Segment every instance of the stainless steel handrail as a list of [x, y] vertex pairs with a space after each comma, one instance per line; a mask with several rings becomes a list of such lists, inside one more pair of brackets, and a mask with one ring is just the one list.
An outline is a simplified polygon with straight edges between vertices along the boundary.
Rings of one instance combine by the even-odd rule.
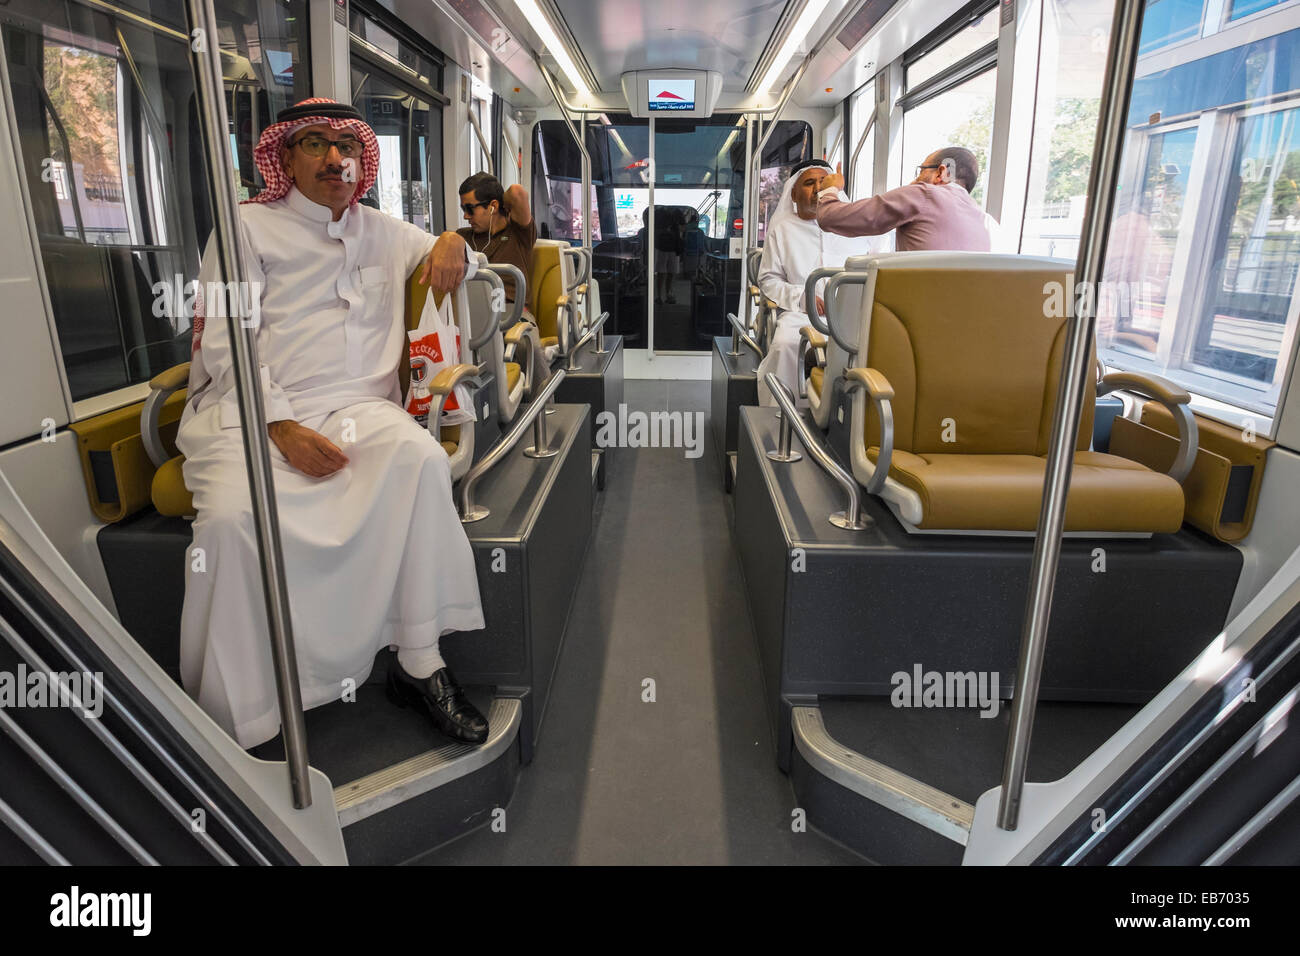
[[728, 313], [727, 317], [733, 328], [733, 351], [728, 354], [737, 355], [741, 354], [737, 343], [742, 343], [749, 347], [761, 360], [763, 356], [762, 350], [744, 328], [740, 319], [733, 313]]
[[495, 175], [491, 149], [483, 132], [479, 121], [474, 112], [472, 98], [467, 110], [468, 120], [476, 135], [484, 154], [487, 167], [486, 172], [490, 175]]
[[[257, 863], [268, 863], [265, 857], [206, 791], [201, 789], [175, 757], [136, 717], [106, 682], [102, 693], [104, 708], [111, 709], [122, 725], [144, 743], [155, 758], [181, 781], [209, 814], [234, 836]], [[192, 823], [191, 808], [182, 806], [131, 751], [107, 729], [105, 720], [82, 715], [84, 724], [99, 741], [167, 811], [181, 825], [188, 826]], [[0, 591], [34, 623], [42, 636], [71, 666], [73, 672], [90, 673], [87, 662], [79, 657], [25, 598], [15, 592], [7, 582], [0, 581]], [[5, 621], [0, 618], [0, 630], [6, 641], [31, 668], [48, 674], [55, 670]], [[191, 830], [195, 840], [223, 865], [234, 865], [235, 860], [204, 830]]]
[[1017, 829], [1064, 525], [1064, 517], [1086, 377], [1092, 370], [1091, 353], [1095, 335], [1094, 303], [1087, 291], [1098, 287], [1108, 237], [1110, 217], [1118, 178], [1132, 78], [1138, 53], [1144, 4], [1123, 0], [1116, 0], [1099, 116], [1076, 274], [1082, 279], [1077, 285], [1075, 307], [1067, 319], [1067, 339], [1046, 466], [1044, 488], [1032, 560], [1030, 586], [1022, 628], [1018, 665], [996, 823], [1003, 830]]
[[[573, 347], [571, 354], [576, 355], [582, 348], [586, 344], [597, 337], [603, 331], [603, 326], [608, 319], [610, 314], [608, 311], [604, 311], [586, 331]], [[600, 353], [602, 350], [598, 348], [595, 352]]]
[[[589, 248], [591, 239], [591, 158], [584, 141], [586, 136], [581, 135], [569, 115], [571, 111], [554, 79], [543, 64], [539, 55], [534, 52], [534, 60], [560, 110], [561, 114], [579, 149], [582, 159], [581, 165], [583, 216], [583, 246]], [[574, 109], [575, 113], [590, 112]]]
[[[159, 862], [98, 802], [4, 710], [0, 708], [0, 729], [58, 786], [125, 851], [139, 864], [151, 866]], [[63, 691], [59, 689], [51, 691], [57, 694]], [[74, 706], [80, 706], [82, 702], [77, 700]]]
[[[464, 281], [487, 282], [492, 288], [491, 292], [499, 292], [504, 299], [504, 284], [499, 274], [494, 270], [481, 266], [474, 275]], [[468, 342], [468, 346], [471, 350], [476, 351], [482, 348], [492, 340], [493, 336], [499, 333], [502, 326], [494, 316], [493, 320], [486, 324], [481, 335], [477, 337], [471, 337]], [[490, 292], [489, 297], [489, 308], [493, 297]], [[473, 323], [471, 318], [469, 324], [473, 329]], [[522, 313], [521, 302], [519, 308]]]
[[819, 42], [804, 58], [784, 88], [776, 106], [766, 123], [759, 140], [755, 145], [750, 160], [749, 177], [746, 181], [746, 189], [748, 196], [752, 197], [749, 210], [749, 217], [746, 221], [752, 223], [756, 231], [759, 191], [759, 182], [763, 151], [795, 89], [807, 71], [813, 59], [820, 50], [823, 43]]
[[768, 372], [763, 380], [781, 408], [780, 450], [776, 453], [768, 451], [768, 457], [776, 461], [788, 461], [797, 460], [790, 455], [790, 435], [792, 429], [798, 433], [801, 442], [819, 466], [840, 484], [849, 499], [845, 511], [833, 513], [827, 518], [832, 524], [845, 530], [864, 530], [873, 526], [874, 521], [862, 513], [861, 490], [856, 479], [837, 463], [816, 439], [797, 409], [793, 395], [785, 384], [781, 382], [775, 373]]
[[[806, 279], [805, 286], [805, 309], [811, 325], [824, 335], [831, 335], [828, 320], [823, 318], [816, 308], [816, 286], [819, 281], [830, 278], [844, 271], [839, 268], [820, 267], [813, 270]], [[824, 303], [829, 312], [829, 298], [823, 298]]]
[[[553, 372], [550, 379], [539, 395], [530, 403], [525, 414], [514, 422], [510, 430], [485, 456], [469, 470], [460, 482], [461, 516], [462, 523], [471, 523], [490, 516], [490, 509], [473, 503], [473, 488], [480, 478], [502, 460], [513, 448], [527, 427], [540, 417], [547, 403], [567, 374], [562, 368]], [[544, 446], [546, 441], [539, 440], [537, 445]]]
[[[264, 589], [279, 709], [294, 806], [302, 810], [312, 804], [304, 717], [270, 459], [256, 341], [256, 330], [242, 323], [232, 308], [227, 325], [234, 360], [234, 377], [246, 459], [249, 467], [249, 488]], [[201, 140], [213, 196], [214, 236], [223, 278], [242, 288], [247, 273], [239, 240], [238, 212], [233, 193], [234, 173], [228, 140], [217, 24], [211, 0], [185, 0], [190, 35], [198, 41], [190, 44], [192, 65], [197, 82]]]
[[4, 800], [0, 798], [0, 821], [48, 865], [70, 866], [70, 862], [38, 831]]
[[[851, 157], [849, 169], [844, 171], [845, 187], [846, 192], [857, 187], [853, 180], [853, 175], [856, 168], [859, 156], [864, 147], [867, 138], [874, 126], [875, 116], [874, 111], [868, 120]], [[873, 80], [872, 85], [872, 95], [874, 103], [875, 93]]]
[[77, 194], [77, 187], [73, 162], [69, 139], [61, 118], [46, 90], [41, 76], [34, 68], [29, 66], [28, 70], [34, 78], [34, 84], [61, 141], [66, 159], [65, 169], [67, 186], [79, 237], [82, 242], [86, 241], [84, 222]]

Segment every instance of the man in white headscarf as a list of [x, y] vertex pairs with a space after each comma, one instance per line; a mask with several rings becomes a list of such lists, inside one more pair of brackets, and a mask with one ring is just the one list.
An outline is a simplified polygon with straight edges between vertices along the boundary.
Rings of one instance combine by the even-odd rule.
[[[823, 181], [831, 172], [831, 166], [823, 160], [811, 160], [797, 165], [784, 184], [781, 198], [768, 226], [758, 281], [762, 294], [777, 304], [780, 316], [766, 355], [757, 369], [759, 404], [776, 405], [775, 399], [765, 385], [765, 375], [772, 371], [798, 397], [800, 392], [800, 328], [811, 323], [805, 311], [805, 281], [814, 269], [842, 267], [848, 257], [876, 251], [885, 245], [879, 240], [844, 238], [822, 230], [817, 222], [817, 198]], [[820, 314], [824, 314], [824, 303], [819, 295], [816, 302]], [[806, 398], [798, 398], [800, 406], [806, 405]]]

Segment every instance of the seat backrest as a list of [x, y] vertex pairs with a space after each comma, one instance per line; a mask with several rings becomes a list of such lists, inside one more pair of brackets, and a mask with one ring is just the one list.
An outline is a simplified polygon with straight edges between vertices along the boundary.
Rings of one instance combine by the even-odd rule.
[[[864, 298], [858, 341], [869, 343], [856, 364], [877, 369], [887, 377], [895, 392], [893, 407], [896, 449], [917, 454], [940, 453], [1044, 455], [1048, 448], [1065, 345], [1073, 263], [1058, 260], [984, 253], [926, 252], [879, 258], [868, 267], [876, 273]], [[1090, 366], [1076, 448], [1089, 448], [1095, 399], [1095, 380]], [[866, 427], [867, 448], [879, 443], [879, 421], [869, 402]]]
[[540, 337], [558, 337], [560, 320], [556, 303], [565, 288], [565, 268], [559, 251], [569, 245], [563, 241], [539, 239], [534, 243], [528, 280], [528, 307], [536, 321]]

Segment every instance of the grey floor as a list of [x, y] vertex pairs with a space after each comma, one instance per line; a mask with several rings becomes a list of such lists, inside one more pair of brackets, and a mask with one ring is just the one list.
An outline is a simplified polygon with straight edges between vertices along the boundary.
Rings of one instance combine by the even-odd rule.
[[[480, 830], [431, 854], [425, 862], [436, 864], [709, 864], [856, 863], [860, 859], [812, 832], [793, 833], [790, 824], [795, 799], [788, 779], [776, 768], [772, 737], [763, 706], [763, 687], [737, 559], [732, 544], [719, 468], [707, 431], [700, 438], [701, 457], [689, 459], [681, 448], [615, 449], [535, 758], [521, 773], [503, 833]], [[702, 412], [707, 429], [709, 382], [627, 381], [625, 395], [628, 410]], [[655, 701], [642, 701], [645, 680], [654, 680]]]

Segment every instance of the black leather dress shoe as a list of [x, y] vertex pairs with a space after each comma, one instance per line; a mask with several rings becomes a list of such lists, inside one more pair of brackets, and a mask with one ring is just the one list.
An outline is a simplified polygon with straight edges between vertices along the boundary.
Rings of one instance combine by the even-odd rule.
[[484, 743], [488, 735], [488, 722], [480, 712], [468, 699], [448, 669], [444, 667], [425, 679], [416, 679], [407, 674], [395, 661], [389, 669], [387, 690], [389, 698], [401, 707], [411, 706], [424, 710], [440, 733], [459, 741], [474, 744]]

